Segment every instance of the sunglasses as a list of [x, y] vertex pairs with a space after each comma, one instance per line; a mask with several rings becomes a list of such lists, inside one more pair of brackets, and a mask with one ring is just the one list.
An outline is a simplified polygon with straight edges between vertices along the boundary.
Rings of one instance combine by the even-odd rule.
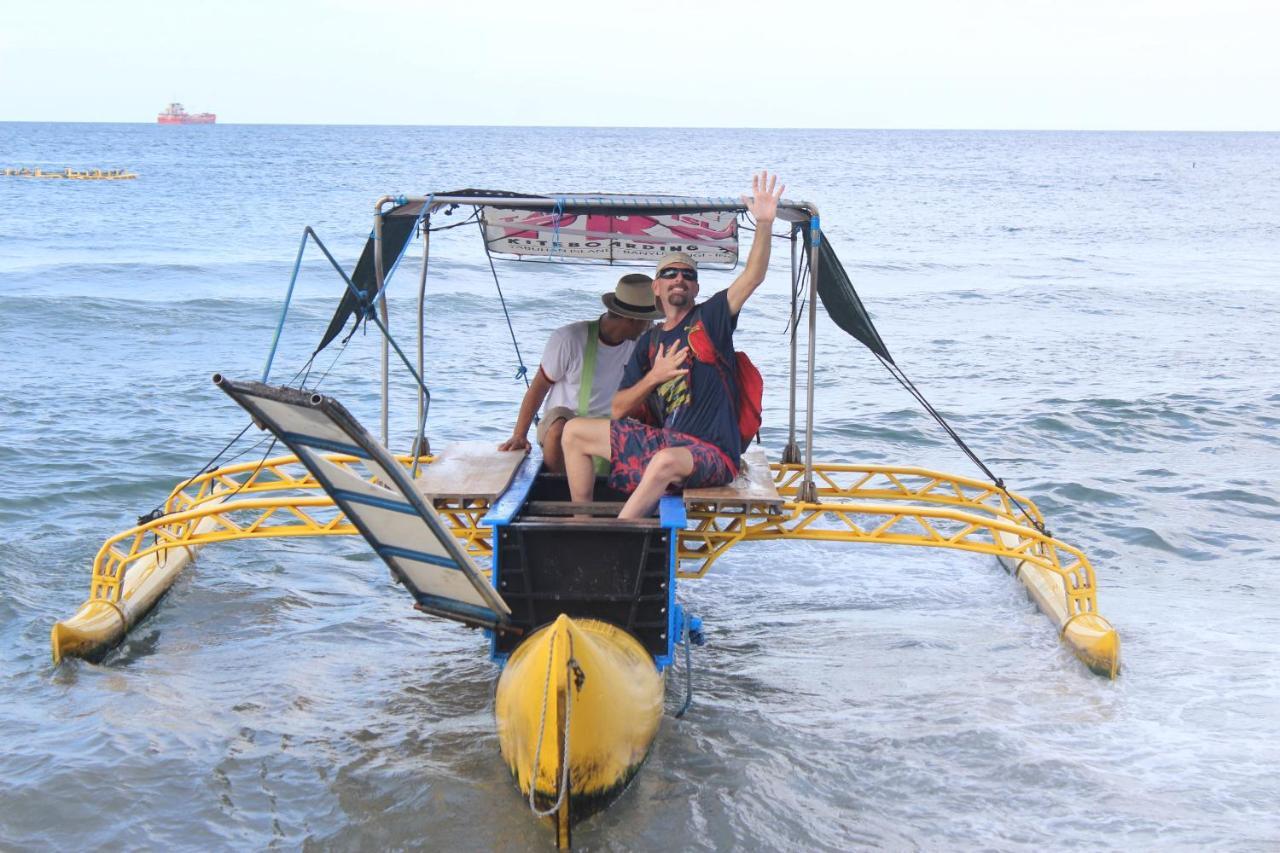
[[691, 270], [676, 268], [668, 268], [660, 272], [658, 278], [672, 280], [682, 276], [689, 281], [698, 282], [698, 275], [696, 270]]

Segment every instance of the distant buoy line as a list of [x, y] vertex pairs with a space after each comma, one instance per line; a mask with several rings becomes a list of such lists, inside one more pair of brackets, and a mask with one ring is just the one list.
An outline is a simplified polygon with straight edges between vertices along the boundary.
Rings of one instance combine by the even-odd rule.
[[135, 173], [120, 169], [114, 170], [93, 169], [76, 170], [69, 167], [59, 171], [53, 171], [43, 170], [39, 168], [32, 169], [24, 168], [5, 168], [3, 172], [4, 176], [28, 178], [82, 180], [132, 180], [139, 176]]

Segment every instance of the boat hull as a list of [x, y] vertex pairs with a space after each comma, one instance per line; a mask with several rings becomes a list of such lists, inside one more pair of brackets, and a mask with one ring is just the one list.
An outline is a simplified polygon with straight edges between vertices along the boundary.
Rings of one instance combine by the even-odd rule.
[[[643, 646], [627, 632], [603, 621], [560, 616], [555, 622], [536, 631], [512, 653], [497, 683], [495, 710], [501, 752], [522, 794], [552, 820], [560, 846], [568, 846], [571, 826], [608, 805], [625, 787], [645, 760], [660, 724], [663, 710], [664, 678]], [[566, 756], [568, 792], [562, 797]]]
[[[126, 633], [154, 607], [190, 563], [194, 562], [198, 547], [182, 546], [147, 556], [131, 567], [125, 577], [120, 600], [115, 602], [104, 599], [89, 599], [68, 619], [54, 624], [51, 631], [52, 661], [57, 664], [66, 656], [78, 657], [97, 662], [125, 638]], [[196, 533], [209, 532], [218, 526], [213, 518], [204, 518], [197, 524]]]
[[[1019, 561], [1006, 557], [997, 557], [999, 564], [1023, 585], [1029, 598], [1058, 626], [1061, 640], [1069, 646], [1078, 659], [1096, 674], [1113, 679], [1118, 676], [1120, 667], [1120, 641], [1118, 633], [1108, 620], [1096, 612], [1072, 612], [1064, 579], [1059, 575], [1044, 569], [1028, 561]], [[1018, 540], [1009, 534], [999, 533], [1004, 543], [1012, 548], [1018, 546]]]
[[157, 124], [168, 125], [216, 124], [216, 114], [206, 114], [208, 113], [182, 116], [173, 116], [161, 114], [157, 118]]

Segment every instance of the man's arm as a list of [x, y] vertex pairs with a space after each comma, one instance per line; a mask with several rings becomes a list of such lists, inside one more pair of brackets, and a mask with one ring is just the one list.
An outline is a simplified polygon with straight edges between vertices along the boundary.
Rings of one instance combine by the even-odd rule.
[[619, 390], [612, 399], [611, 418], [619, 419], [627, 416], [641, 405], [652, 391], [667, 381], [679, 375], [688, 374], [688, 369], [682, 366], [688, 358], [688, 349], [681, 345], [674, 346], [669, 352], [659, 343], [652, 368], [633, 385]]
[[535, 375], [522, 400], [516, 424], [510, 438], [498, 447], [499, 451], [526, 450], [531, 447], [526, 436], [535, 414], [542, 404], [554, 383], [548, 379], [540, 366]]
[[743, 271], [728, 288], [727, 297], [730, 314], [736, 316], [747, 300], [764, 280], [767, 272], [771, 249], [771, 229], [776, 216], [777, 206], [786, 186], [777, 186], [777, 175], [771, 176], [765, 171], [753, 177], [751, 197], [743, 196], [742, 200], [755, 220], [756, 229], [748, 259]]

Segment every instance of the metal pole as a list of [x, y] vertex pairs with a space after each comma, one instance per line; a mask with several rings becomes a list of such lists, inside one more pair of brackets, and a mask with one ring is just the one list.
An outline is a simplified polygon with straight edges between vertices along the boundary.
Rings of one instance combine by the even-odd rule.
[[[422, 220], [423, 250], [423, 258], [420, 273], [418, 315], [418, 355], [417, 364], [419, 377], [425, 376], [424, 366], [425, 350], [425, 294], [430, 248], [430, 211], [427, 211]], [[430, 452], [424, 429], [415, 438], [413, 449], [415, 456], [420, 457]], [[426, 403], [423, 388], [418, 388], [418, 424], [424, 424], [423, 416]]]
[[[376, 309], [380, 311], [384, 328], [389, 330], [389, 315], [384, 292], [384, 276], [382, 242], [383, 216], [379, 202], [374, 222], [374, 261], [376, 297], [380, 303]], [[381, 349], [381, 391], [382, 395], [381, 436], [383, 445], [387, 446], [389, 442], [389, 343], [384, 333]]]
[[793, 227], [791, 233], [791, 320], [789, 324], [791, 336], [790, 347], [789, 429], [788, 441], [784, 449], [782, 462], [788, 464], [800, 463], [800, 454], [796, 439], [796, 413], [798, 325], [798, 292], [799, 284], [798, 277], [797, 228]]
[[814, 382], [816, 355], [816, 322], [817, 288], [819, 268], [819, 249], [821, 238], [820, 221], [817, 209], [811, 207], [810, 287], [808, 305], [809, 322], [808, 327], [807, 408], [807, 418], [805, 436], [805, 469], [804, 480], [799, 491], [799, 500], [807, 502], [816, 502], [817, 496], [813, 475], [813, 433], [815, 417], [814, 404]]

